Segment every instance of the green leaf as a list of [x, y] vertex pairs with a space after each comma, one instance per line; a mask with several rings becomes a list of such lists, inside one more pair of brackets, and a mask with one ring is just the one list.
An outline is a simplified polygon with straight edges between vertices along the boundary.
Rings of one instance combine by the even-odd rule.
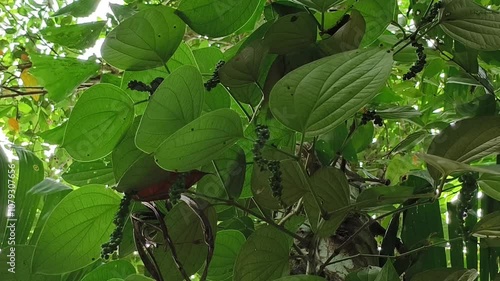
[[381, 272], [381, 268], [379, 267], [370, 266], [366, 268], [364, 268], [355, 272], [350, 273], [346, 276], [346, 280], [344, 281], [374, 281], [377, 277], [380, 272]]
[[202, 110], [205, 92], [200, 72], [194, 66], [182, 66], [172, 73], [162, 82], [149, 102], [140, 123], [135, 140], [137, 146], [142, 150], [148, 153], [152, 152], [159, 148], [162, 142], [178, 130], [191, 122], [200, 116]]
[[82, 186], [90, 184], [96, 184], [111, 185], [115, 183], [115, 178], [113, 174], [113, 169], [112, 165], [108, 162], [101, 160], [98, 160], [90, 162], [73, 162], [69, 167], [67, 171], [62, 174], [62, 178], [67, 182], [73, 185], [78, 186]]
[[155, 157], [159, 166], [167, 170], [176, 171], [186, 171], [194, 169], [207, 163], [216, 158], [226, 150], [233, 146], [237, 140], [243, 137], [242, 121], [237, 113], [229, 109], [220, 109], [210, 112], [196, 119], [177, 131], [165, 140], [155, 152]]
[[426, 281], [433, 280], [456, 281], [474, 281], [477, 276], [472, 279], [466, 278], [463, 279], [460, 277], [470, 275], [471, 273], [474, 274], [473, 272], [467, 272], [470, 270], [458, 268], [437, 268], [417, 273], [410, 281]]
[[143, 153], [132, 163], [120, 179], [116, 188], [117, 191], [127, 193], [125, 192], [138, 191], [142, 188], [162, 182], [167, 180], [171, 177], [172, 173], [164, 170], [159, 167], [156, 163], [153, 156]]
[[213, 257], [209, 267], [208, 276], [208, 280], [225, 280], [232, 277], [233, 273], [234, 265], [236, 261], [237, 256], [240, 250], [246, 239], [244, 235], [240, 232], [236, 230], [223, 230], [218, 232], [215, 241], [215, 249]]
[[91, 263], [98, 258], [101, 250], [101, 244], [107, 241], [114, 227], [112, 220], [119, 205], [120, 199], [111, 189], [107, 189], [101, 186], [90, 186], [75, 190], [64, 197], [51, 214], [44, 227], [36, 246], [33, 258], [32, 271], [47, 274], [59, 274], [72, 271], [83, 267]]
[[221, 83], [230, 88], [243, 86], [249, 84], [255, 83], [259, 81], [259, 75], [261, 71], [262, 63], [268, 51], [262, 40], [256, 40], [247, 46], [247, 47], [243, 49], [233, 58], [226, 63], [219, 71]]
[[57, 102], [62, 100], [71, 93], [82, 83], [86, 81], [98, 71], [101, 66], [94, 61], [85, 61], [67, 57], [59, 57], [55, 58], [52, 56], [37, 54], [32, 54], [30, 55], [33, 66], [29, 71], [32, 75], [36, 77], [39, 84], [47, 89], [49, 98]]
[[214, 1], [210, 0], [183, 0], [179, 5], [177, 13], [196, 33], [212, 37], [221, 37], [226, 36], [238, 30], [245, 25], [246, 22], [249, 21], [261, 2], [253, 0], [241, 0], [239, 1], [225, 0]]
[[449, 36], [468, 47], [479, 50], [487, 51], [491, 51], [500, 49], [500, 14], [496, 11], [490, 10], [483, 7], [470, 0], [446, 0], [443, 4], [444, 8], [441, 13], [440, 26]]
[[476, 237], [483, 238], [500, 238], [500, 211], [496, 211], [487, 215], [482, 218], [477, 222], [472, 230], [472, 235]]
[[[457, 172], [475, 171], [475, 172], [491, 174], [496, 175], [500, 175], [500, 171], [497, 169], [490, 168], [487, 166], [473, 166], [438, 156], [422, 153], [418, 153], [417, 156], [441, 173], [441, 176], [450, 175]], [[439, 176], [436, 178], [435, 179], [439, 178]]]
[[244, 281], [270, 281], [285, 275], [289, 275], [289, 252], [293, 242], [291, 238], [282, 232], [271, 226], [263, 226], [255, 231], [246, 241], [238, 255], [235, 266], [233, 280]]
[[349, 118], [374, 97], [383, 86], [392, 69], [392, 54], [385, 50], [375, 48], [366, 50], [346, 52], [321, 59], [305, 65], [289, 73], [278, 82], [271, 91], [270, 100], [271, 111], [276, 118], [287, 127], [310, 136], [326, 133]]
[[165, 6], [156, 6], [139, 12], [128, 18], [121, 23], [107, 35], [101, 49], [102, 56], [108, 63], [118, 68], [126, 70], [142, 70], [149, 69], [164, 65], [174, 53], [181, 42], [185, 32], [185, 25], [180, 18], [175, 15], [173, 9]]
[[[315, 172], [310, 178], [311, 188], [315, 193], [309, 192], [304, 198], [304, 204], [307, 216], [314, 232], [323, 238], [333, 234], [343, 220], [348, 211], [346, 208], [350, 203], [350, 194], [348, 182], [344, 174], [338, 169], [331, 167], [324, 167]], [[319, 208], [329, 213], [342, 209], [344, 210], [336, 212], [327, 219], [323, 218]]]
[[197, 63], [193, 53], [190, 48], [186, 43], [182, 42], [181, 43], [175, 52], [172, 56], [167, 63], [167, 66], [171, 72], [178, 68], [184, 65], [190, 65], [196, 67], [197, 67]]
[[296, 0], [306, 6], [316, 10], [320, 12], [325, 12], [331, 7], [332, 7], [337, 4], [343, 2], [343, 0]]
[[405, 106], [399, 107], [395, 106], [390, 108], [377, 110], [376, 112], [381, 118], [386, 119], [410, 119], [415, 117], [419, 117], [423, 114], [421, 112], [410, 106]]
[[63, 142], [64, 134], [66, 129], [67, 121], [54, 128], [40, 133], [39, 134], [40, 137], [43, 138], [44, 142], [55, 145], [61, 145]]
[[[484, 116], [460, 120], [455, 123], [450, 125], [435, 136], [429, 147], [427, 153], [464, 163], [468, 163], [482, 158], [496, 152], [500, 151], [500, 116]], [[438, 176], [435, 170], [429, 169], [430, 174], [436, 179]]]
[[319, 46], [324, 53], [328, 55], [331, 55], [356, 49], [359, 47], [365, 33], [366, 26], [364, 18], [361, 15], [357, 10], [352, 10], [349, 21], [333, 34], [333, 35], [326, 39], [319, 42], [318, 43]]
[[388, 260], [385, 264], [375, 280], [376, 281], [400, 281], [399, 275], [390, 260]]
[[[0, 279], [3, 281], [18, 281], [22, 280], [37, 281], [58, 281], [61, 279], [52, 278], [46, 275], [36, 274], [32, 273], [31, 269], [31, 265], [33, 254], [34, 249], [35, 251], [35, 246], [31, 245], [15, 245], [15, 251], [11, 252], [11, 246], [1, 249], [2, 255], [0, 255], [0, 262], [2, 265], [2, 269], [0, 272]], [[12, 253], [15, 255], [15, 261], [11, 262], [9, 255], [12, 255]], [[10, 271], [11, 267], [15, 272]]]
[[133, 163], [144, 154], [136, 145], [135, 140], [137, 129], [139, 125], [141, 118], [136, 116], [133, 123], [119, 144], [116, 146], [111, 155], [113, 164], [112, 167], [115, 181], [119, 181], [127, 170], [128, 170]]
[[84, 161], [91, 161], [105, 156], [109, 154], [119, 142], [126, 132], [133, 121], [134, 111], [132, 100], [119, 88], [110, 84], [97, 84], [85, 91], [78, 100], [71, 113], [66, 130], [64, 138], [63, 146], [66, 150], [75, 160]]
[[[191, 275], [198, 271], [205, 261], [207, 252], [207, 245], [203, 242], [205, 238], [204, 232], [199, 218], [189, 206], [183, 202], [181, 202], [173, 207], [166, 215], [165, 220], [169, 234], [174, 244], [178, 258], [187, 274]], [[177, 266], [173, 260], [170, 248], [164, 247], [155, 247], [152, 251], [164, 278], [164, 280], [175, 281], [180, 281], [184, 280], [179, 272]], [[206, 227], [215, 227], [217, 219], [213, 208], [209, 207], [203, 210], [203, 211], [212, 225]], [[159, 242], [166, 244], [165, 240]]]
[[361, 14], [365, 20], [366, 24], [366, 29], [370, 32], [366, 32], [361, 42], [361, 46], [364, 47], [369, 45], [375, 41], [386, 29], [393, 19], [396, 11], [397, 4], [397, 0], [360, 0], [355, 3], [354, 8], [358, 10]]
[[52, 16], [59, 16], [69, 14], [75, 17], [86, 17], [93, 13], [96, 9], [100, 2], [99, 0], [78, 0], [62, 8], [55, 12]]
[[129, 275], [124, 281], [155, 281], [155, 280], [148, 277], [143, 276], [145, 275], [135, 274], [131, 274], [133, 275]]
[[226, 151], [219, 157], [202, 169], [204, 171], [210, 173], [197, 183], [197, 190], [202, 193], [209, 195], [211, 195], [203, 192], [203, 190], [216, 190], [220, 187], [224, 190], [228, 197], [232, 199], [238, 199], [241, 194], [245, 178], [246, 170], [246, 159], [244, 150], [236, 144], [233, 147]]
[[65, 47], [81, 50], [94, 46], [95, 43], [98, 38], [101, 31], [107, 22], [101, 21], [99, 22], [94, 22], [72, 25], [68, 25], [57, 27], [52, 26], [44, 29], [40, 31], [44, 38], [53, 43], [55, 43]]
[[414, 194], [414, 187], [396, 186], [382, 186], [380, 187], [373, 187], [363, 190], [356, 200], [357, 204], [359, 208], [374, 207], [393, 204], [400, 204], [409, 198]]
[[[310, 190], [310, 185], [308, 177], [305, 174], [299, 163], [295, 160], [285, 160], [280, 162], [280, 168], [283, 188], [283, 192], [281, 199], [286, 205], [290, 206], [296, 202]], [[272, 194], [269, 182], [271, 174], [268, 170], [262, 171], [258, 165], [254, 165], [251, 180], [251, 188], [255, 199], [262, 207], [272, 209], [277, 209], [281, 208], [280, 203]]]
[[327, 280], [321, 277], [310, 275], [293, 275], [291, 276], [287, 276], [277, 279], [273, 280], [276, 281], [323, 281]]
[[97, 281], [108, 280], [112, 278], [125, 278], [130, 275], [136, 273], [135, 267], [129, 262], [125, 260], [115, 260], [108, 263], [105, 263], [84, 276], [80, 281]]
[[38, 183], [26, 192], [29, 193], [37, 195], [47, 195], [60, 192], [63, 191], [70, 191], [74, 190], [70, 187], [57, 181], [50, 178], [45, 178], [44, 180]]
[[306, 12], [302, 12], [300, 13], [292, 14], [281, 17], [270, 27], [264, 37], [264, 44], [269, 47], [270, 54], [271, 53], [282, 55], [302, 50], [316, 42], [317, 32], [317, 23], [313, 16]]
[[425, 131], [417, 131], [417, 132], [410, 134], [403, 140], [396, 145], [390, 152], [391, 154], [394, 153], [404, 152], [405, 151], [410, 150], [410, 151], [428, 135], [429, 134]]
[[482, 191], [487, 195], [498, 201], [500, 201], [500, 176], [496, 176], [488, 174], [481, 174], [478, 181], [477, 182]]

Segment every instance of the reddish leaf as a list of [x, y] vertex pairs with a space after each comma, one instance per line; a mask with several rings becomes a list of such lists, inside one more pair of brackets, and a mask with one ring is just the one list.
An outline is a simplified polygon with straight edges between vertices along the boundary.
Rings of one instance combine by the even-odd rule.
[[192, 170], [192, 171], [184, 173], [179, 173], [171, 172], [168, 178], [161, 182], [152, 184], [144, 188], [137, 192], [138, 193], [133, 196], [134, 200], [147, 202], [148, 201], [165, 200], [169, 198], [170, 189], [175, 183], [180, 175], [185, 174], [185, 188], [188, 189], [202, 178], [207, 173], [196, 170]]

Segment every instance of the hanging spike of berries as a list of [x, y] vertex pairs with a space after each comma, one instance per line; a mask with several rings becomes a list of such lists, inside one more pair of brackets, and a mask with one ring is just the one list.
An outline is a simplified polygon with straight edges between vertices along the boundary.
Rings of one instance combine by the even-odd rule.
[[101, 259], [107, 260], [118, 248], [122, 240], [123, 234], [123, 229], [127, 220], [129, 212], [129, 208], [132, 200], [131, 194], [125, 194], [120, 203], [118, 211], [115, 215], [113, 222], [115, 224], [115, 228], [111, 235], [109, 241], [101, 245], [102, 250], [101, 255]]
[[219, 71], [221, 67], [225, 64], [225, 61], [220, 60], [216, 65], [212, 76], [208, 81], [204, 83], [204, 85], [207, 91], [210, 91], [216, 87], [220, 82]]
[[257, 136], [257, 138], [254, 143], [253, 149], [252, 150], [254, 157], [254, 161], [261, 169], [261, 171], [264, 171], [267, 167], [268, 161], [262, 157], [262, 150], [264, 147], [266, 142], [268, 141], [270, 137], [270, 133], [268, 127], [265, 125], [260, 125], [260, 124], [256, 126], [255, 132]]
[[459, 193], [457, 204], [457, 218], [460, 224], [460, 229], [464, 237], [467, 237], [469, 234], [469, 230], [466, 228], [465, 221], [469, 213], [473, 207], [473, 202], [474, 198], [477, 194], [478, 185], [476, 177], [474, 173], [467, 173], [460, 176], [459, 180], [462, 184], [462, 187]]

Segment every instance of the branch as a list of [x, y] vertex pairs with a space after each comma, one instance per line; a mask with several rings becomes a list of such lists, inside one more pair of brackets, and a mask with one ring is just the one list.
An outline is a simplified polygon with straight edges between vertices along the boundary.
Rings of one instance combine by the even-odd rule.
[[15, 97], [22, 96], [40, 95], [44, 95], [48, 93], [46, 90], [38, 90], [26, 92], [19, 90], [22, 89], [41, 89], [37, 87], [12, 87], [0, 85], [0, 89], [4, 89], [15, 93], [16, 94], [12, 94], [0, 95], [0, 99], [5, 98]]

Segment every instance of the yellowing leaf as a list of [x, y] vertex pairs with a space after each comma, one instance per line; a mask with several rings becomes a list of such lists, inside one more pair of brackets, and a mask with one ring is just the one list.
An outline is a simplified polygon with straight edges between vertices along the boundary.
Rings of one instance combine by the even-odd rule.
[[15, 118], [9, 118], [8, 122], [9, 128], [12, 131], [17, 132], [15, 133], [19, 132], [19, 123], [17, 119]]
[[[26, 70], [28, 69], [24, 69], [21, 74], [20, 76], [23, 82], [23, 85], [26, 87], [34, 87], [39, 85], [37, 79]], [[40, 95], [34, 95], [32, 96], [35, 101], [38, 101], [40, 97]], [[31, 89], [30, 88], [26, 89], [27, 92], [36, 91], [36, 89]]]

